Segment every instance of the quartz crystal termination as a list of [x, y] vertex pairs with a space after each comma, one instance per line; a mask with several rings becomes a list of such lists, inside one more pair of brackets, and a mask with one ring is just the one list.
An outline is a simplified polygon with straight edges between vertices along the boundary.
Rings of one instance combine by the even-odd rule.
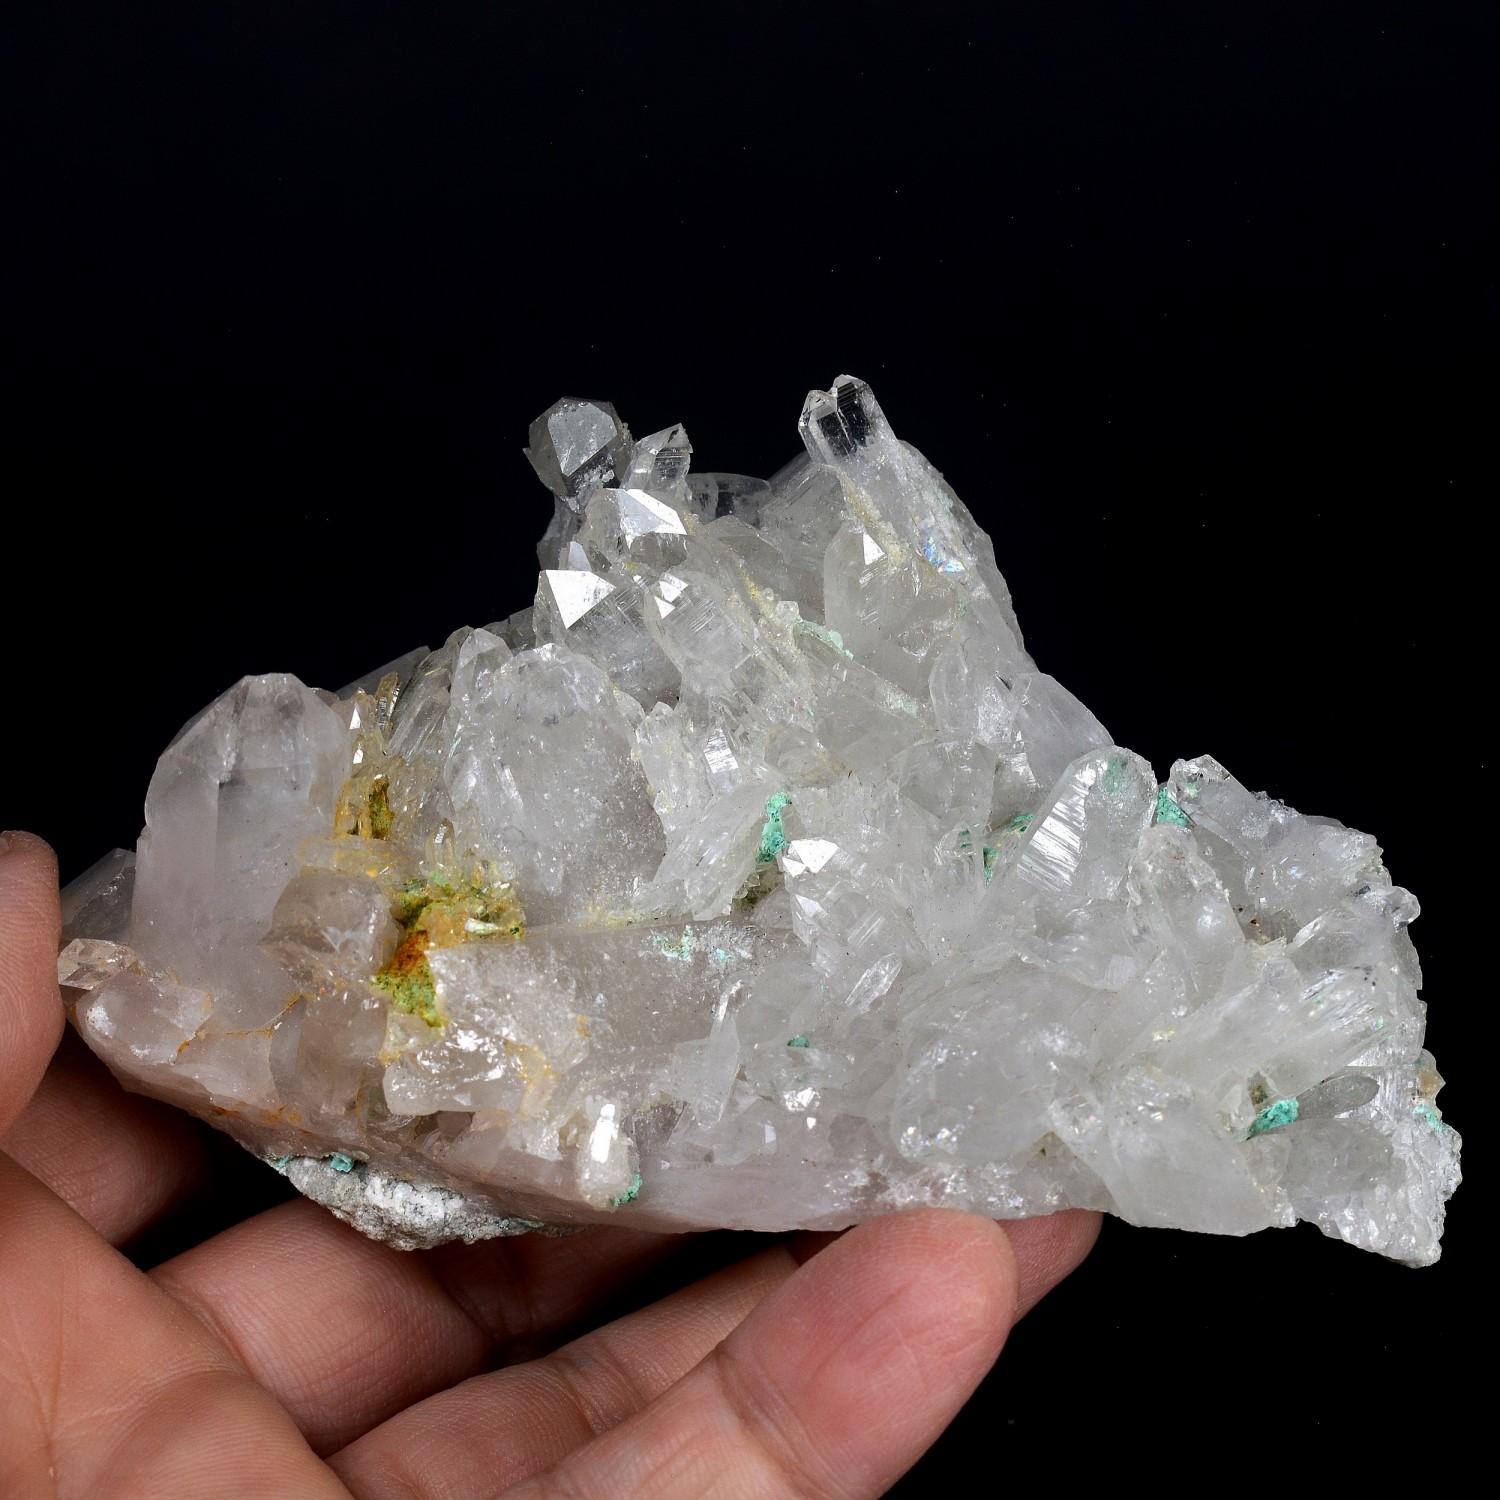
[[1418, 905], [1387, 873], [1372, 837], [1248, 791], [1211, 757], [1176, 762], [1164, 782], [1026, 653], [991, 541], [923, 455], [896, 438], [866, 384], [847, 376], [808, 398], [799, 424], [805, 452], [771, 480], [694, 472], [681, 426], [634, 441], [610, 405], [563, 400], [533, 424], [528, 456], [556, 499], [533, 607], [487, 628], [465, 628], [335, 696], [280, 674], [243, 679], [187, 726], [159, 760], [137, 853], [105, 861], [71, 891], [62, 973], [79, 1031], [125, 1083], [211, 1119], [362, 1230], [403, 1246], [597, 1222], [670, 1229], [841, 1227], [887, 1210], [934, 1203], [1010, 1218], [1084, 1205], [1139, 1223], [1234, 1235], [1309, 1219], [1329, 1234], [1410, 1264], [1436, 1260], [1445, 1202], [1458, 1181], [1459, 1136], [1440, 1118], [1409, 925]]

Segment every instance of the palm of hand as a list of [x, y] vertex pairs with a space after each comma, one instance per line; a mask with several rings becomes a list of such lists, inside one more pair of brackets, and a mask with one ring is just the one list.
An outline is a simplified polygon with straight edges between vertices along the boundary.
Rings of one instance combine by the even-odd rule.
[[[931, 1443], [993, 1362], [1014, 1319], [1087, 1254], [1098, 1220], [1076, 1213], [999, 1228], [970, 1215], [926, 1210], [877, 1220], [840, 1236], [740, 1237], [760, 1249], [701, 1275], [723, 1239], [598, 1229], [557, 1241], [531, 1237], [410, 1255], [368, 1241], [307, 1201], [288, 1202], [245, 1220], [145, 1273], [114, 1249], [200, 1189], [207, 1154], [199, 1127], [172, 1110], [124, 1093], [74, 1038], [51, 1056], [63, 1022], [54, 979], [58, 919], [54, 860], [39, 839], [14, 834], [0, 854], [0, 1133], [0, 1443], [0, 1493], [29, 1495], [358, 1497], [599, 1496], [871, 1496], [881, 1494]], [[640, 1306], [643, 1289], [667, 1277], [680, 1289]]]

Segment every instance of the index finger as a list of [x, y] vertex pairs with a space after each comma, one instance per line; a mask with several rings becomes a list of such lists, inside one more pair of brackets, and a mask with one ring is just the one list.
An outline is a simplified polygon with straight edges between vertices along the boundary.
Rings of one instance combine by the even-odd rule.
[[1020, 1287], [1016, 1260], [1004, 1232], [987, 1220], [949, 1210], [916, 1210], [865, 1223], [836, 1241], [772, 1293], [698, 1366], [643, 1410], [507, 1495], [535, 1500], [640, 1494], [659, 1500], [687, 1500], [711, 1491], [730, 1500], [861, 1500], [883, 1494], [941, 1432], [993, 1363], [1014, 1319]]

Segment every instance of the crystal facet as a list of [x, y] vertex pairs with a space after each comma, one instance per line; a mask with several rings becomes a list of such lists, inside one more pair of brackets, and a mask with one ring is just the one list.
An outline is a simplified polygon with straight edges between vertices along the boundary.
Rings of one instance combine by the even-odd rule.
[[889, 1209], [936, 1203], [1009, 1218], [1086, 1205], [1144, 1224], [1235, 1234], [1306, 1219], [1353, 1243], [1413, 1264], [1437, 1259], [1444, 1204], [1458, 1181], [1458, 1137], [1438, 1114], [1409, 925], [1418, 906], [1387, 874], [1373, 838], [1250, 792], [1209, 756], [1177, 762], [1164, 782], [1026, 653], [991, 541], [921, 453], [896, 438], [865, 383], [846, 377], [808, 399], [799, 424], [806, 452], [771, 480], [691, 472], [688, 435], [675, 426], [636, 442], [607, 403], [562, 400], [532, 425], [529, 458], [556, 498], [533, 607], [329, 694], [282, 674], [244, 679], [187, 726], [159, 761], [137, 854], [102, 863], [71, 891], [62, 972], [79, 1030], [126, 1083], [211, 1118], [359, 1228], [403, 1246], [613, 1220], [649, 1229], [839, 1227]]

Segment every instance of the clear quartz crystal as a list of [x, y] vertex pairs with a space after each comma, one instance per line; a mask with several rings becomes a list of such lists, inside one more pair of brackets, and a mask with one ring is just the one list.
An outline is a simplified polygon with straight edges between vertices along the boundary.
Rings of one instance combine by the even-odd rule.
[[865, 383], [845, 377], [808, 398], [799, 426], [806, 451], [771, 480], [692, 471], [688, 434], [674, 426], [636, 442], [608, 403], [562, 400], [533, 423], [528, 457], [556, 499], [532, 608], [407, 657], [335, 696], [283, 675], [245, 678], [186, 727], [158, 764], [137, 854], [102, 862], [71, 890], [60, 970], [80, 1032], [126, 1083], [211, 1118], [361, 1230], [404, 1247], [617, 1219], [647, 1229], [840, 1227], [889, 1209], [933, 1203], [1009, 1218], [1086, 1205], [1141, 1223], [1234, 1234], [1306, 1219], [1350, 1242], [1412, 1264], [1436, 1260], [1445, 1201], [1458, 1182], [1459, 1137], [1439, 1114], [1409, 927], [1417, 904], [1386, 872], [1373, 838], [1250, 792], [1209, 756], [1176, 763], [1164, 783], [1026, 653], [992, 544], [935, 469], [893, 433]]

